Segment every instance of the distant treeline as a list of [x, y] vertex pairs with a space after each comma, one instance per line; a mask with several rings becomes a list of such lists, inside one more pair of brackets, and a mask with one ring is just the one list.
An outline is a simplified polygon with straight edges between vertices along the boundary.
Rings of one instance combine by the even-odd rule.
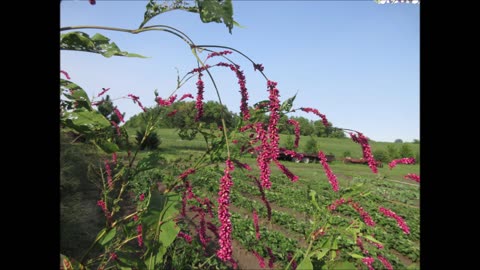
[[[195, 116], [197, 112], [194, 101], [182, 101], [174, 103], [170, 106], [163, 107], [157, 106], [153, 108], [148, 108], [146, 112], [142, 112], [132, 117], [126, 122], [125, 127], [128, 128], [140, 129], [145, 128], [145, 124], [151, 115], [159, 113], [162, 120], [158, 122], [158, 128], [169, 128], [186, 129], [198, 127], [199, 124], [205, 128], [210, 128], [215, 129], [222, 125], [221, 120], [221, 115], [223, 110], [225, 122], [228, 128], [232, 128], [236, 126], [239, 121], [241, 121], [241, 116], [228, 110], [226, 106], [214, 101], [208, 101], [203, 104], [203, 116], [195, 123]], [[295, 120], [299, 123], [301, 135], [308, 136], [324, 137], [341, 138], [345, 137], [345, 133], [332, 126], [325, 127], [320, 119], [315, 121], [310, 120], [304, 117], [297, 117], [284, 115], [280, 117], [279, 126], [279, 130], [281, 134], [294, 134], [294, 127], [288, 123], [289, 118]], [[252, 117], [255, 117], [264, 122], [268, 122], [268, 114], [255, 112], [253, 108], [250, 108]]]

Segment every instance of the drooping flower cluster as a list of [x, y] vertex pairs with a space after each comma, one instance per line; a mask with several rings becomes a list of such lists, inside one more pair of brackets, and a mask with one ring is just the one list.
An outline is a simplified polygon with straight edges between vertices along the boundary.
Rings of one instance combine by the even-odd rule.
[[167, 114], [167, 117], [171, 117], [175, 115], [178, 111], [179, 110], [175, 109], [173, 110]]
[[268, 263], [268, 267], [270, 268], [274, 268], [275, 257], [271, 249], [272, 248], [267, 247], [267, 251], [268, 253], [270, 258]]
[[287, 259], [290, 263], [291, 260], [291, 268], [292, 270], [296, 270], [297, 266], [297, 264], [294, 258], [293, 257], [291, 252], [288, 252], [287, 255]]
[[293, 158], [297, 158], [299, 160], [303, 159], [303, 154], [298, 153], [292, 150], [289, 150], [284, 148], [280, 148], [280, 151], [284, 153], [283, 154], [290, 156]]
[[208, 55], [206, 59], [206, 60], [212, 57], [218, 56], [229, 55], [227, 54], [232, 54], [232, 51], [226, 50], [225, 51], [217, 52], [213, 52], [209, 54]]
[[388, 165], [390, 169], [392, 169], [398, 164], [415, 164], [416, 161], [415, 158], [411, 157], [413, 158], [404, 158], [392, 160]]
[[103, 200], [99, 200], [98, 202], [97, 200], [97, 205], [100, 206], [100, 207], [104, 213], [108, 220], [111, 216], [111, 215], [109, 211], [106, 206], [106, 204]]
[[202, 77], [202, 73], [199, 73], [198, 76], [198, 80], [196, 84], [197, 86], [197, 90], [196, 105], [195, 105], [197, 112], [195, 117], [195, 121], [199, 121], [199, 120], [203, 115], [203, 98], [204, 88], [204, 84], [201, 78]]
[[207, 224], [207, 228], [218, 238], [218, 231], [216, 226], [212, 223], [210, 222], [205, 223]]
[[357, 131], [357, 135], [353, 133], [349, 133], [353, 141], [361, 145], [363, 154], [363, 157], [368, 160], [368, 165], [374, 174], [378, 173], [377, 164], [377, 163], [371, 151], [371, 148], [368, 142], [368, 138], [363, 135], [362, 133], [358, 132]]
[[182, 96], [179, 100], [180, 101], [185, 100], [183, 99], [189, 98], [193, 99], [194, 98], [192, 94], [188, 93], [183, 95]]
[[109, 88], [102, 88], [102, 91], [96, 96], [98, 97], [102, 96], [104, 94], [111, 89]]
[[360, 236], [357, 236], [356, 241], [357, 246], [359, 247], [363, 254], [364, 253], [366, 255], [368, 255], [369, 251], [364, 248], [363, 242]]
[[192, 241], [192, 239], [190, 235], [181, 231], [180, 231], [177, 236], [184, 239], [187, 243], [191, 243]]
[[340, 199], [335, 200], [332, 204], [328, 206], [328, 208], [331, 212], [332, 211], [336, 210], [337, 207], [347, 202], [346, 201], [344, 198], [340, 198]]
[[266, 268], [265, 267], [265, 262], [263, 257], [255, 251], [252, 251], [252, 252], [257, 259], [260, 267], [262, 269]]
[[117, 260], [118, 259], [118, 255], [114, 252], [111, 252], [110, 255], [110, 260]]
[[259, 189], [261, 196], [261, 198], [267, 209], [267, 220], [270, 221], [271, 217], [271, 207], [269, 202], [266, 197], [265, 192], [262, 186], [260, 181], [256, 177], [252, 176], [248, 176], [254, 180], [256, 184]]
[[112, 155], [112, 160], [113, 164], [115, 164], [116, 166], [117, 162], [117, 156], [116, 152], [113, 152]]
[[254, 209], [252, 215], [253, 215], [253, 219], [256, 235], [257, 240], [260, 240], [260, 237], [259, 224], [257, 212]]
[[299, 177], [296, 175], [295, 175], [282, 164], [277, 160], [274, 160], [274, 162], [281, 171], [293, 182], [294, 182], [298, 181]]
[[260, 151], [257, 155], [257, 164], [259, 168], [260, 172], [260, 178], [262, 187], [268, 189], [271, 187], [270, 176], [271, 172], [270, 168], [271, 154], [269, 146], [268, 138], [266, 133], [262, 126], [262, 123], [257, 123], [254, 127], [257, 134], [257, 138], [262, 143], [258, 149]]
[[369, 239], [365, 238], [365, 240], [369, 243], [373, 245], [377, 248], [379, 249], [383, 249], [384, 247], [382, 244], [371, 241]]
[[240, 70], [240, 66], [235, 64], [230, 64], [222, 62], [220, 62], [215, 66], [219, 66], [228, 67], [236, 74], [238, 81], [239, 87], [240, 85], [241, 101], [240, 110], [242, 114], [244, 120], [246, 121], [250, 119], [250, 114], [248, 108], [248, 92], [246, 86], [246, 79], [243, 73], [244, 72]]
[[120, 128], [116, 122], [115, 121], [111, 121], [111, 123], [115, 128], [118, 136], [121, 136], [121, 133]]
[[195, 169], [191, 168], [188, 169], [183, 172], [182, 173], [179, 177], [181, 178], [179, 179], [185, 180], [188, 175], [195, 173]]
[[349, 200], [349, 205], [350, 205], [359, 213], [366, 225], [371, 226], [375, 226], [375, 223], [371, 217], [359, 204], [360, 203], [354, 202], [351, 200]]
[[420, 183], [420, 176], [416, 174], [412, 173], [409, 173], [403, 177], [406, 179], [410, 179], [418, 183]]
[[172, 105], [172, 103], [176, 100], [177, 96], [178, 95], [173, 95], [171, 96], [167, 99], [165, 100], [160, 97], [158, 97], [157, 96], [156, 101], [159, 106], [168, 106]]
[[301, 110], [308, 113], [313, 113], [321, 118], [324, 125], [326, 127], [330, 126], [330, 125], [325, 115], [320, 113], [317, 109], [307, 107], [303, 107], [299, 109]]
[[359, 204], [360, 203], [355, 202], [350, 198], [346, 200], [343, 198], [342, 198], [335, 200], [328, 208], [330, 211], [334, 211], [339, 206], [345, 203], [349, 204], [355, 211], [359, 213], [359, 214], [362, 218], [365, 224], [369, 226], [375, 226], [375, 223], [371, 217]]
[[230, 199], [230, 189], [233, 185], [232, 178], [230, 174], [234, 169], [233, 164], [230, 159], [226, 159], [226, 167], [224, 171], [224, 174], [220, 180], [220, 189], [218, 193], [218, 218], [220, 222], [219, 235], [219, 244], [220, 248], [217, 252], [217, 256], [224, 261], [229, 261], [232, 257], [232, 241], [231, 237], [232, 227], [231, 221], [230, 219], [231, 215], [229, 211]]
[[105, 168], [107, 175], [107, 184], [110, 190], [113, 187], [112, 174], [110, 166], [108, 160], [104, 160]]
[[143, 237], [142, 233], [143, 227], [142, 229], [142, 224], [138, 224], [140, 225], [137, 225], [137, 238], [138, 246], [141, 247], [143, 246]]
[[336, 175], [334, 174], [330, 168], [325, 155], [322, 151], [319, 151], [318, 156], [327, 176], [327, 178], [328, 178], [333, 190], [337, 193], [339, 189], [338, 182]]
[[143, 193], [139, 195], [139, 199], [140, 201], [144, 201], [145, 197], [145, 194]]
[[270, 114], [268, 126], [267, 130], [267, 134], [269, 138], [269, 150], [271, 155], [271, 159], [276, 160], [279, 154], [279, 146], [278, 148], [280, 138], [278, 133], [278, 125], [280, 117], [279, 113], [280, 109], [279, 91], [276, 87], [277, 83], [271, 80], [267, 81], [267, 85], [269, 89], [269, 108]]
[[258, 70], [262, 72], [263, 72], [264, 68], [265, 67], [261, 64], [253, 64], [254, 68], [254, 71]]
[[207, 64], [204, 66], [200, 66], [202, 67], [192, 69], [191, 71], [186, 74], [202, 73], [201, 72], [206, 70], [210, 68], [211, 66]]
[[388, 217], [390, 217], [396, 220], [399, 227], [403, 230], [405, 234], [409, 234], [410, 232], [410, 230], [408, 226], [402, 217], [401, 217], [391, 210], [383, 207], [379, 207], [379, 211], [383, 214]]
[[393, 268], [389, 261], [385, 258], [380, 255], [378, 255], [377, 258], [385, 267], [385, 269], [389, 270], [393, 270]]
[[147, 111], [139, 100], [139, 97], [132, 94], [128, 94], [128, 98], [129, 97], [133, 100], [134, 104], [138, 104], [141, 109], [145, 112]]
[[288, 123], [293, 125], [295, 129], [294, 131], [295, 135], [294, 147], [297, 148], [298, 148], [300, 137], [300, 128], [299, 124], [296, 120], [290, 119], [289, 118]]
[[69, 75], [66, 71], [60, 70], [60, 71], [69, 81], [71, 79]]
[[114, 111], [119, 120], [124, 123], [125, 122], [122, 115], [116, 106], [114, 109]]
[[198, 210], [200, 211], [196, 211], [199, 213], [200, 217], [199, 227], [197, 228], [197, 232], [199, 236], [200, 241], [204, 250], [205, 252], [210, 239], [209, 238], [206, 233], [206, 226], [205, 217], [205, 213], [202, 208]]
[[366, 257], [362, 259], [362, 262], [367, 266], [369, 270], [374, 270], [373, 266], [371, 265], [374, 263], [375, 259], [371, 257]]

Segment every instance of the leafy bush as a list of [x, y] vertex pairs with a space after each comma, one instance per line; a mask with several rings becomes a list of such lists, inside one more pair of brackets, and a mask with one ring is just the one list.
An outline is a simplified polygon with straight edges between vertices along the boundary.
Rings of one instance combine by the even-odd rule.
[[142, 144], [142, 140], [146, 132], [145, 128], [137, 131], [136, 136], [136, 141], [140, 148], [140, 150], [144, 150], [146, 149], [150, 150], [154, 150], [158, 148], [158, 147], [161, 143], [161, 141], [156, 132], [151, 132], [145, 139]]
[[395, 145], [391, 144], [386, 146], [388, 147], [387, 148], [388, 158], [391, 160], [395, 159], [400, 158], [400, 157], [396, 148]]
[[292, 135], [288, 135], [285, 142], [283, 146], [287, 149], [291, 149], [290, 150], [294, 149], [294, 142], [293, 137]]
[[349, 157], [351, 157], [351, 152], [349, 151], [345, 151], [343, 154], [343, 156], [344, 158]]
[[413, 152], [411, 148], [408, 144], [402, 144], [401, 148], [400, 146], [399, 154], [401, 158], [406, 157], [413, 157]]
[[309, 141], [308, 139], [304, 148], [304, 151], [307, 153], [316, 153], [318, 152], [318, 148], [317, 141], [312, 137], [314, 136], [310, 136]]
[[387, 152], [383, 150], [377, 150], [373, 152], [373, 157], [374, 155], [375, 160], [383, 162], [387, 162], [389, 161], [389, 157]]

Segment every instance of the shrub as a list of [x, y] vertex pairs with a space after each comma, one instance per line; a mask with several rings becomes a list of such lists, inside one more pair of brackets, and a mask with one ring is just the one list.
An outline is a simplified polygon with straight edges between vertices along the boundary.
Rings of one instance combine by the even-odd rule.
[[161, 143], [161, 141], [156, 132], [152, 132], [146, 137], [144, 142], [142, 143], [141, 144], [143, 137], [146, 132], [145, 128], [137, 131], [136, 136], [136, 141], [140, 148], [140, 150], [148, 149], [149, 150], [154, 150], [158, 148], [158, 147]]
[[304, 151], [307, 153], [317, 153], [318, 151], [317, 141], [312, 137], [314, 136], [310, 136], [310, 138], [306, 143], [305, 148], [304, 146]]
[[387, 148], [388, 158], [391, 160], [395, 159], [400, 158], [400, 157], [396, 148], [395, 145], [391, 144], [386, 146], [388, 147]]
[[383, 162], [387, 162], [389, 161], [389, 157], [387, 152], [383, 150], [377, 150], [373, 152], [373, 157], [374, 155], [375, 160]]
[[413, 157], [413, 152], [411, 148], [408, 144], [402, 144], [401, 148], [400, 146], [399, 154], [401, 158], [406, 157]]

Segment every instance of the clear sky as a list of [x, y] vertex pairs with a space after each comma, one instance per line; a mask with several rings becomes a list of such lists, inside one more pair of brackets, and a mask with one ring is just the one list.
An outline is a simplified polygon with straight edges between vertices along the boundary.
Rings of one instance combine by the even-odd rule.
[[[262, 63], [269, 79], [278, 82], [281, 102], [298, 92], [294, 107], [313, 107], [323, 113], [334, 126], [357, 130], [376, 141], [412, 140], [420, 138], [419, 85], [419, 5], [409, 4], [377, 4], [373, 1], [239, 1], [233, 0], [234, 19], [245, 28], [234, 27], [231, 35], [224, 24], [211, 23], [205, 24], [201, 22], [198, 14], [181, 11], [173, 11], [157, 16], [146, 25], [162, 24], [174, 27], [187, 34], [196, 44], [223, 45], [238, 49], [258, 63]], [[149, 32], [136, 35], [125, 33], [87, 29], [82, 31], [89, 34], [100, 33], [112, 39], [122, 50], [148, 56], [148, 59], [120, 57], [106, 58], [100, 55], [81, 52], [61, 51], [61, 69], [68, 72], [72, 80], [85, 89], [90, 96], [95, 96], [104, 88], [112, 88], [108, 93], [113, 98], [122, 98], [130, 93], [137, 95], [145, 106], [155, 106], [153, 91], [157, 89], [161, 97], [168, 97], [176, 87], [177, 68], [181, 76], [196, 67], [196, 61], [187, 44], [178, 38], [166, 32]], [[61, 26], [96, 25], [136, 29], [142, 21], [147, 1], [99, 1], [93, 6], [86, 1], [63, 0], [61, 4]], [[220, 90], [222, 101], [232, 112], [239, 112], [240, 96], [236, 77], [232, 71], [217, 68], [212, 71]], [[249, 105], [268, 98], [266, 82], [259, 72], [254, 72], [251, 64], [237, 54], [230, 57], [244, 69], [250, 98]], [[127, 119], [142, 110], [130, 100], [120, 99], [115, 102], [121, 111], [126, 113]], [[217, 100], [213, 86], [208, 80], [208, 76], [204, 76], [206, 100]], [[194, 78], [176, 93], [197, 93]], [[318, 120], [315, 115], [298, 112], [292, 115]]]

